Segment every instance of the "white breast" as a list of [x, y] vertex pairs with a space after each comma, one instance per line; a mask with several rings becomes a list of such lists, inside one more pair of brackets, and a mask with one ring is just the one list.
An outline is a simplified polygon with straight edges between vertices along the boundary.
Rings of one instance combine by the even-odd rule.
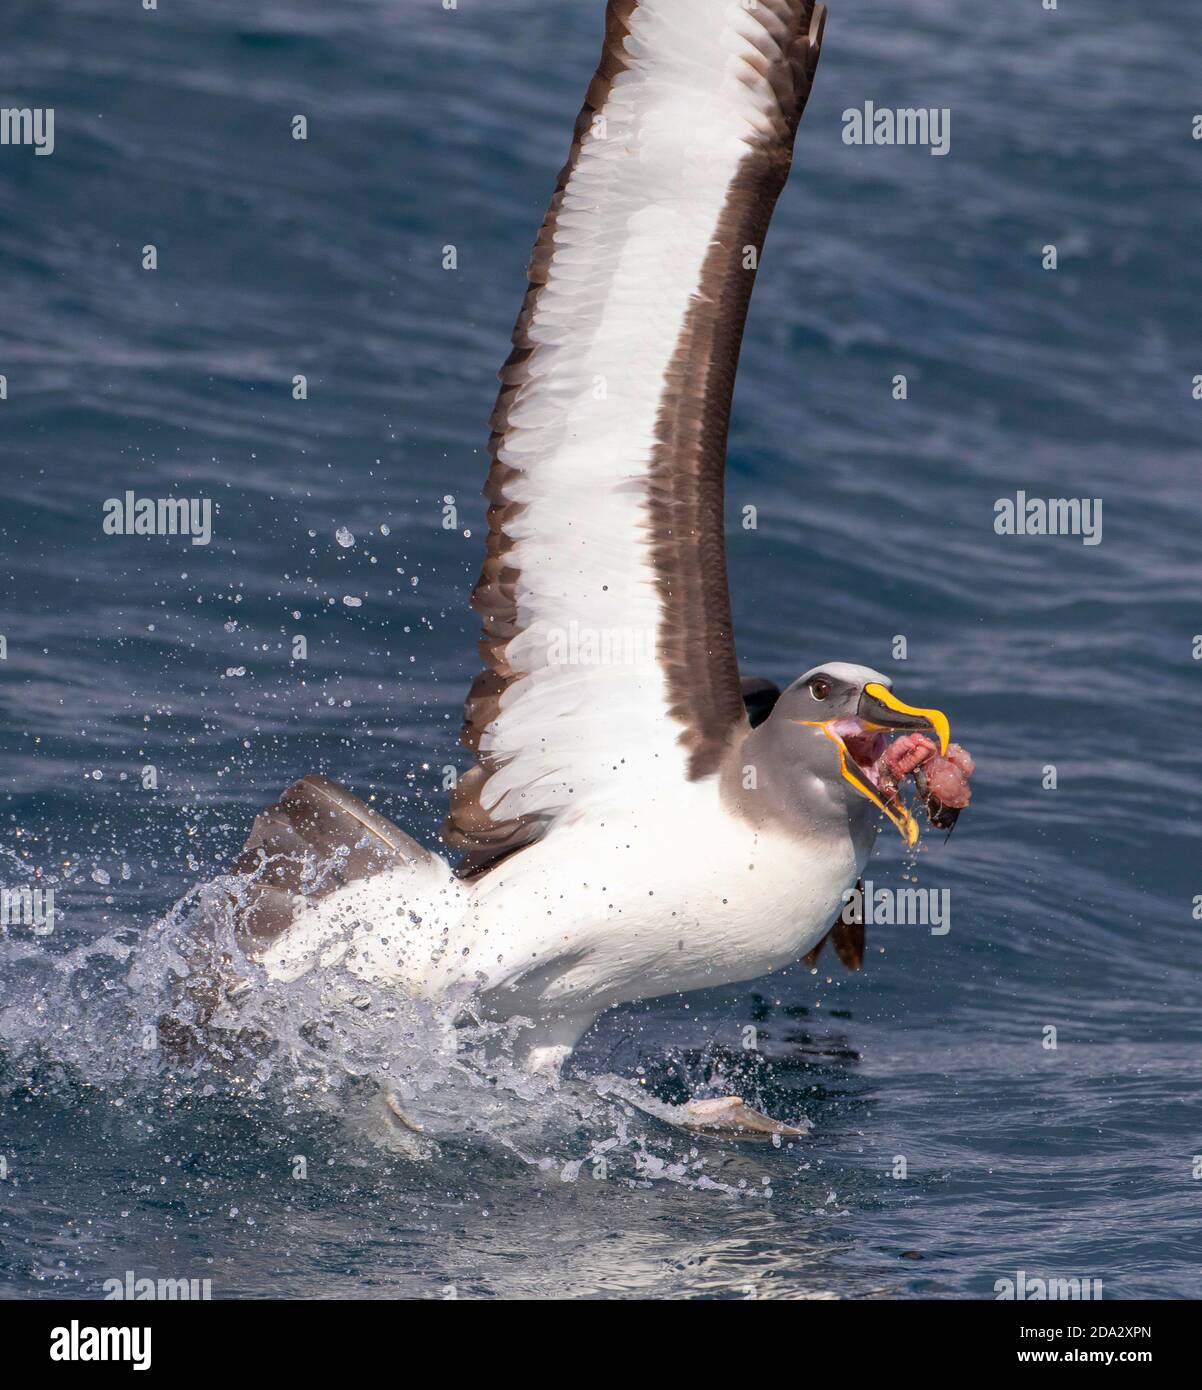
[[523, 851], [482, 880], [462, 925], [462, 950], [447, 955], [444, 982], [465, 968], [498, 998], [511, 1000], [511, 1012], [537, 1015], [554, 1008], [598, 1011], [620, 1002], [753, 978], [797, 960], [826, 934], [864, 863], [846, 830], [803, 840], [781, 830], [764, 832], [733, 816], [719, 800], [716, 778], [682, 787], [670, 806], [653, 803], [605, 820], [558, 826], [555, 834]]
[[832, 925], [866, 858], [844, 829], [800, 838], [783, 830], [759, 830], [729, 812], [719, 798], [716, 779], [706, 779], [675, 792], [671, 806], [655, 801], [609, 818], [558, 825], [555, 833], [515, 855], [475, 884], [459, 884], [443, 863], [384, 874], [355, 883], [310, 907], [300, 905], [293, 925], [265, 954], [262, 962], [274, 978], [294, 978], [315, 966], [341, 965], [367, 982], [405, 985], [430, 999], [470, 986], [484, 993], [495, 1012], [539, 1019], [566, 1016], [582, 1024], [616, 1003], [754, 978], [798, 960]]

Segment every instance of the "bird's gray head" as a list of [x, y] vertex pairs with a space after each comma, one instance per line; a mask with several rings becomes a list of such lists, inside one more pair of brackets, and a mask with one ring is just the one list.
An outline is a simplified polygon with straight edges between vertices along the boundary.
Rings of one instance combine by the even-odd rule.
[[888, 733], [919, 730], [935, 732], [942, 752], [946, 751], [949, 733], [948, 719], [941, 711], [908, 705], [893, 694], [891, 679], [870, 667], [830, 661], [803, 674], [781, 694], [767, 720], [749, 736], [748, 752], [765, 772], [772, 791], [813, 816], [825, 811], [846, 812], [858, 823], [871, 818], [871, 805], [885, 812], [911, 846], [917, 839], [918, 825], [898, 798], [883, 799], [874, 765], [883, 751]]

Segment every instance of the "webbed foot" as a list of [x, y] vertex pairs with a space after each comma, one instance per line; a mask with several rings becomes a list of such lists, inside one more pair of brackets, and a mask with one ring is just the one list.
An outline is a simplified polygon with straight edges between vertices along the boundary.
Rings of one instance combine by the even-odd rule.
[[812, 1126], [806, 1120], [800, 1128], [775, 1120], [745, 1104], [740, 1096], [727, 1096], [717, 1098], [695, 1099], [671, 1108], [670, 1118], [683, 1127], [733, 1135], [756, 1134], [785, 1137], [804, 1137]]
[[389, 1120], [389, 1146], [409, 1159], [428, 1161], [437, 1151], [436, 1145], [427, 1137], [423, 1126], [405, 1114], [397, 1097], [391, 1090], [385, 1089], [381, 1091], [383, 1106]]

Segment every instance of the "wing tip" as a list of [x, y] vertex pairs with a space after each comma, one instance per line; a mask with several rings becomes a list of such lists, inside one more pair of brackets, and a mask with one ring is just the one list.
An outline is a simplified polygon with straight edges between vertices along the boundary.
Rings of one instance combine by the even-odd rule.
[[[274, 939], [291, 925], [297, 895], [320, 897], [346, 883], [405, 864], [430, 863], [436, 856], [337, 782], [315, 772], [292, 782], [273, 804], [256, 816], [244, 846], [231, 868], [232, 874], [248, 876], [249, 882], [239, 901], [236, 924], [241, 938], [248, 943]], [[305, 867], [320, 864], [330, 866], [324, 882], [315, 887], [308, 884]]]

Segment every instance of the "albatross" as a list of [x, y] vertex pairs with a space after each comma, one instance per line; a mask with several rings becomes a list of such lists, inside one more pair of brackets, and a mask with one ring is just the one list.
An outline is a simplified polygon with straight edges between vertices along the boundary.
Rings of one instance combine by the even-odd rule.
[[[332, 968], [431, 1000], [471, 997], [478, 1016], [520, 1020], [519, 1057], [529, 1068], [554, 1075], [596, 1017], [618, 1004], [757, 978], [814, 953], [841, 917], [885, 815], [912, 846], [919, 826], [898, 792], [905, 775], [927, 768], [924, 802], [938, 825], [966, 801], [967, 754], [957, 760], [943, 713], [905, 703], [884, 673], [837, 659], [812, 667], [786, 688], [740, 677], [733, 640], [723, 536], [724, 465], [732, 394], [744, 323], [770, 217], [790, 167], [795, 132], [815, 79], [826, 9], [803, 0], [609, 0], [602, 53], [538, 237], [491, 424], [487, 549], [471, 603], [482, 619], [481, 670], [467, 694], [462, 738], [475, 760], [454, 786], [441, 840], [455, 861], [427, 849], [333, 781], [310, 774], [257, 817], [239, 861], [238, 944], [274, 980]], [[692, 1104], [697, 1123], [763, 1121], [734, 1097]], [[849, 964], [859, 964], [854, 933], [835, 944]]]

